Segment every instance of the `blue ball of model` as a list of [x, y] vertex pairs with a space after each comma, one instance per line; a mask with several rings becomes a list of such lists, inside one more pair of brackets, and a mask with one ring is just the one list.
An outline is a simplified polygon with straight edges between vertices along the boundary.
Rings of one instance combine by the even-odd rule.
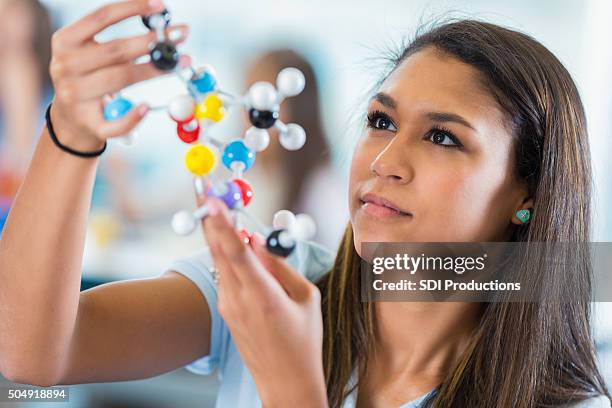
[[234, 170], [235, 163], [243, 163], [243, 171], [249, 170], [255, 162], [256, 154], [253, 150], [249, 149], [242, 140], [235, 140], [227, 145], [223, 154], [222, 161], [225, 167], [231, 170]]
[[215, 91], [217, 87], [217, 81], [213, 74], [209, 72], [205, 71], [198, 74], [193, 76], [193, 77], [190, 81], [191, 85], [196, 89], [198, 93], [203, 94], [207, 94], [207, 93]]
[[133, 108], [133, 103], [126, 99], [122, 97], [117, 97], [110, 102], [105, 105], [103, 114], [105, 120], [109, 121], [113, 121], [121, 119]]

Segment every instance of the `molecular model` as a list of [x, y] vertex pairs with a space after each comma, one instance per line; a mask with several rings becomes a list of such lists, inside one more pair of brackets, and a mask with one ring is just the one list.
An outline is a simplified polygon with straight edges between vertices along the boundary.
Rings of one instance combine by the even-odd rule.
[[[244, 178], [244, 174], [253, 166], [257, 153], [266, 149], [271, 141], [268, 129], [274, 128], [278, 130], [280, 144], [287, 150], [299, 150], [305, 144], [306, 134], [302, 127], [296, 124], [285, 124], [279, 120], [280, 105], [285, 98], [296, 96], [303, 91], [305, 84], [304, 74], [296, 68], [285, 68], [277, 75], [276, 86], [267, 82], [258, 82], [252, 85], [246, 95], [238, 97], [221, 90], [214, 71], [209, 65], [196, 70], [187, 55], [180, 55], [175, 46], [166, 37], [166, 28], [171, 20], [169, 11], [165, 10], [158, 14], [142, 17], [142, 21], [148, 29], [155, 32], [157, 40], [150, 50], [151, 63], [160, 70], [174, 73], [186, 84], [187, 94], [175, 97], [167, 106], [153, 109], [165, 109], [177, 126], [177, 134], [181, 141], [190, 146], [185, 156], [185, 166], [194, 177], [195, 189], [207, 196], [221, 199], [231, 211], [236, 227], [246, 244], [251, 240], [252, 233], [240, 226], [243, 217], [252, 224], [254, 229], [265, 236], [268, 250], [274, 254], [285, 257], [291, 254], [299, 240], [311, 240], [317, 229], [311, 217], [305, 214], [295, 215], [286, 209], [275, 213], [271, 228], [261, 223], [245, 211], [254, 195], [252, 188]], [[242, 137], [225, 144], [213, 138], [208, 131], [211, 126], [221, 121], [229, 106], [238, 106], [247, 110], [251, 126]], [[205, 204], [193, 211], [180, 211], [174, 215], [171, 226], [178, 235], [189, 235], [195, 231], [199, 222], [209, 214], [208, 208]], [[135, 105], [129, 100], [118, 94], [106, 101], [104, 108], [104, 119], [110, 121], [122, 119]], [[220, 161], [233, 175], [227, 180], [220, 180], [214, 175]]]

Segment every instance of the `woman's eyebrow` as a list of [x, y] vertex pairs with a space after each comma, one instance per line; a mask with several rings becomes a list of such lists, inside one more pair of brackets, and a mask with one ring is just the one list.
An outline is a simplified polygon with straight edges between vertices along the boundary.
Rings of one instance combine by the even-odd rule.
[[[476, 130], [466, 119], [459, 115], [454, 113], [448, 112], [428, 112], [426, 115], [429, 119], [435, 122], [454, 122], [460, 124], [469, 128], [475, 131]], [[387, 94], [383, 92], [377, 92], [372, 99], [378, 102], [384, 106], [390, 109], [396, 110], [397, 106], [397, 103], [394, 98]]]
[[396, 101], [389, 95], [385, 93], [381, 92], [377, 92], [372, 99], [378, 102], [387, 108], [395, 110], [397, 105]]
[[428, 112], [426, 115], [429, 119], [435, 122], [454, 122], [465, 126], [475, 131], [476, 130], [468, 121], [458, 114], [446, 112]]

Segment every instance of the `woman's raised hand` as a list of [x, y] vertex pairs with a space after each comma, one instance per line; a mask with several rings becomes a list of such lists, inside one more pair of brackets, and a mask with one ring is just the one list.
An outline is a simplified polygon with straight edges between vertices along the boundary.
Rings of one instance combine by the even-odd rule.
[[[150, 63], [135, 63], [136, 59], [147, 54], [151, 43], [155, 41], [155, 32], [130, 38], [113, 40], [105, 43], [100, 43], [95, 40], [96, 35], [111, 25], [133, 16], [149, 15], [162, 11], [164, 7], [162, 0], [127, 0], [103, 6], [90, 14], [56, 32], [52, 40], [52, 58], [50, 66], [50, 73], [56, 93], [51, 112], [52, 121], [59, 140], [64, 144], [76, 150], [91, 151], [101, 148], [107, 139], [128, 134], [141, 120], [148, 111], [148, 106], [143, 104], [136, 107], [120, 120], [114, 121], [105, 121], [103, 117], [104, 98], [132, 84], [165, 74]], [[189, 32], [186, 25], [176, 25], [168, 28], [170, 39], [175, 43], [183, 42]]]
[[255, 234], [247, 246], [235, 230], [225, 205], [215, 198], [207, 200], [210, 212], [204, 223], [204, 229], [216, 269], [219, 273], [218, 310], [228, 326], [242, 358], [252, 374], [264, 407], [289, 406], [312, 407], [322, 408], [328, 405], [322, 360], [323, 326], [321, 312], [320, 293], [317, 287], [293, 269], [283, 260], [267, 252], [265, 238]]

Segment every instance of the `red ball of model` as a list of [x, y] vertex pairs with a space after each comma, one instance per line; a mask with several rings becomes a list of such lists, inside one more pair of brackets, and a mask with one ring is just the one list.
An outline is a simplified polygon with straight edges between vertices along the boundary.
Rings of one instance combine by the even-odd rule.
[[233, 179], [232, 182], [236, 184], [239, 188], [241, 192], [244, 207], [248, 206], [248, 205], [252, 199], [254, 194], [252, 188], [247, 182], [242, 179]]
[[200, 126], [199, 121], [195, 120], [190, 121], [192, 122], [186, 123], [181, 123], [177, 124], [177, 133], [179, 137], [183, 142], [188, 143], [192, 143], [198, 140], [200, 132]]

